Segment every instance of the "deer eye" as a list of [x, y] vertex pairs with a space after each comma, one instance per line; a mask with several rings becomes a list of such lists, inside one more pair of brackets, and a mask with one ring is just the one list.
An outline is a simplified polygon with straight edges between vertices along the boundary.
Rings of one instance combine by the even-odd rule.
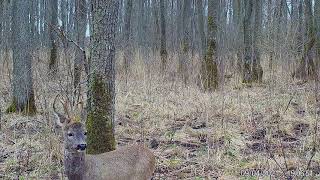
[[70, 137], [74, 136], [73, 135], [73, 133], [68, 133], [67, 135]]
[[87, 134], [87, 132], [84, 132], [85, 137]]

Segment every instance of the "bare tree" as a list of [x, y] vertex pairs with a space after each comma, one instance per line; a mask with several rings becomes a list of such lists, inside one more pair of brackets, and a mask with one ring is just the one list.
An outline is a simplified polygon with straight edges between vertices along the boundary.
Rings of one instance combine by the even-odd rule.
[[[86, 34], [87, 22], [87, 11], [86, 13], [87, 7], [86, 0], [77, 0], [75, 6], [76, 4], [76, 16], [75, 27], [77, 34], [77, 42], [80, 47], [84, 48]], [[74, 69], [73, 84], [76, 94], [80, 94], [80, 85], [81, 75], [83, 67], [83, 65], [85, 61], [85, 52], [78, 48], [76, 48], [74, 64]]]
[[233, 0], [233, 19], [234, 27], [236, 35], [235, 42], [234, 42], [236, 57], [236, 71], [242, 73], [242, 68], [243, 62], [242, 64], [243, 57], [242, 59], [243, 53], [243, 13], [244, 13], [243, 6], [243, 1], [239, 0]]
[[13, 92], [12, 103], [7, 110], [7, 112], [23, 112], [29, 115], [36, 113], [36, 109], [34, 97], [34, 93], [32, 79], [32, 71], [31, 60], [32, 58], [30, 49], [31, 35], [29, 19], [30, 1], [20, 0], [14, 0], [13, 3], [13, 20], [12, 24], [13, 50], [13, 79], [12, 90]]
[[305, 15], [306, 19], [305, 24], [308, 38], [306, 43], [304, 45], [304, 50], [297, 69], [296, 70], [293, 74], [294, 77], [302, 79], [313, 78], [314, 78], [316, 74], [315, 67], [312, 55], [311, 56], [311, 51], [314, 46], [316, 41], [314, 29], [313, 17], [312, 8], [312, 4], [311, 0], [304, 0], [305, 6]]
[[216, 42], [217, 36], [217, 28], [218, 10], [217, 6], [218, 4], [217, 0], [209, 0], [208, 3], [208, 29], [208, 40], [205, 59], [203, 67], [205, 67], [204, 68], [203, 72], [206, 73], [202, 75], [203, 77], [203, 81], [204, 89], [210, 91], [215, 90], [218, 86], [218, 78], [217, 57], [217, 40]]
[[255, 13], [254, 29], [253, 34], [253, 43], [252, 41], [253, 46], [253, 50], [252, 69], [252, 81], [258, 82], [262, 82], [263, 71], [262, 67], [260, 63], [260, 55], [261, 57], [260, 49], [258, 45], [260, 42], [261, 37], [262, 19], [262, 0], [257, 0], [253, 3], [255, 3], [255, 9], [254, 7]]
[[129, 71], [129, 59], [132, 58], [133, 55], [132, 50], [131, 37], [130, 39], [131, 29], [131, 25], [132, 7], [132, 0], [126, 0], [125, 10], [124, 29], [124, 42], [123, 40], [124, 46], [124, 64], [126, 83], [127, 85], [127, 78]]
[[88, 148], [87, 152], [90, 154], [96, 154], [110, 151], [115, 149], [114, 124], [115, 98], [115, 39], [118, 10], [118, 0], [91, 0], [92, 12], [92, 29], [91, 44], [91, 60], [90, 69], [91, 73], [89, 83], [88, 111], [88, 115], [86, 123], [88, 132]]
[[48, 23], [50, 28], [49, 36], [50, 42], [50, 54], [49, 67], [50, 72], [51, 70], [52, 75], [55, 75], [57, 71], [58, 50], [57, 43], [57, 38], [54, 30], [53, 27], [56, 27], [58, 24], [58, 2], [55, 0], [49, 0], [48, 8], [50, 13], [48, 19], [50, 19], [50, 21], [45, 23]]
[[252, 41], [252, 37], [251, 20], [253, 8], [253, 0], [248, 0], [246, 1], [245, 2], [245, 8], [244, 27], [244, 56], [243, 75], [243, 82], [248, 83], [252, 81], [251, 66], [252, 59], [251, 55]]
[[165, 17], [166, 11], [165, 7], [164, 0], [160, 0], [160, 13], [161, 31], [161, 44], [160, 48], [161, 64], [161, 68], [162, 72], [164, 72], [166, 68], [167, 64], [167, 58], [168, 54], [166, 48], [166, 21]]
[[196, 1], [196, 6], [198, 18], [197, 20], [198, 22], [198, 28], [200, 40], [200, 59], [202, 60], [204, 58], [206, 50], [205, 46], [206, 42], [205, 36], [204, 25], [204, 9], [202, 1], [200, 0], [201, 1]]
[[190, 41], [191, 39], [190, 20], [191, 4], [192, 0], [185, 0], [183, 3], [182, 23], [183, 38], [182, 39], [180, 45], [179, 65], [179, 70], [178, 70], [181, 77], [181, 78], [185, 84], [187, 84], [189, 77], [189, 71], [188, 67], [189, 59]]
[[316, 32], [315, 37], [316, 35], [316, 56], [317, 54], [316, 58], [315, 63], [317, 75], [316, 80], [319, 81], [319, 70], [320, 62], [319, 64], [320, 58], [320, 2], [318, 1], [316, 1], [315, 4], [314, 13], [314, 17], [315, 21], [313, 22], [315, 22]]

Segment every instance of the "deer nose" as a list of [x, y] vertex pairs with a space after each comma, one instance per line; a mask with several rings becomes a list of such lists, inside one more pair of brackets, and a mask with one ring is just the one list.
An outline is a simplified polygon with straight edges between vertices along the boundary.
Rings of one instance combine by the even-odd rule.
[[77, 150], [85, 151], [84, 150], [86, 149], [87, 145], [85, 144], [80, 144], [77, 146]]

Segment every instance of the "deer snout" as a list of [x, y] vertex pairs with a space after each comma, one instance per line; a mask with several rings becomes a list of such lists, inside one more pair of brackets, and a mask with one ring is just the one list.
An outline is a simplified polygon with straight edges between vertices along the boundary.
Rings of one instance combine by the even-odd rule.
[[78, 144], [77, 146], [77, 150], [84, 151], [86, 149], [87, 145], [85, 144]]

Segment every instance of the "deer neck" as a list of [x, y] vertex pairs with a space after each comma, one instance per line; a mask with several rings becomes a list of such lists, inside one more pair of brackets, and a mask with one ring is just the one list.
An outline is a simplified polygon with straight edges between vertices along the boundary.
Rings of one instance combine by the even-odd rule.
[[67, 176], [69, 180], [84, 180], [85, 170], [85, 152], [70, 152], [67, 150], [65, 150], [64, 155], [64, 163], [65, 173]]

